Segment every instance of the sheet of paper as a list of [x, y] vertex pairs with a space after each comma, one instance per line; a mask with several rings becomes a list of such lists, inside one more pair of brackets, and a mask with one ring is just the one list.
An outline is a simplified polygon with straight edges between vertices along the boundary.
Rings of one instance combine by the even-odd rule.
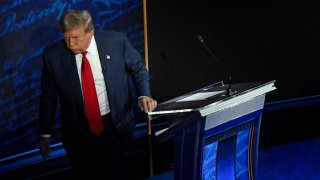
[[179, 100], [175, 102], [195, 101], [198, 100], [204, 100], [208, 98], [221, 93], [225, 91], [215, 91], [213, 92], [205, 92], [197, 93], [193, 95], [187, 97]]

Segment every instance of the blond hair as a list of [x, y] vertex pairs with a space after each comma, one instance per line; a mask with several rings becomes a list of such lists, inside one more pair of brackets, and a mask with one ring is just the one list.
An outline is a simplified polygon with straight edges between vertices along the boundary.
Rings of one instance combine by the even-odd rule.
[[64, 14], [60, 20], [59, 26], [61, 31], [64, 32], [82, 26], [84, 27], [85, 32], [89, 32], [93, 30], [94, 29], [91, 15], [90, 14], [87, 10], [67, 10]]

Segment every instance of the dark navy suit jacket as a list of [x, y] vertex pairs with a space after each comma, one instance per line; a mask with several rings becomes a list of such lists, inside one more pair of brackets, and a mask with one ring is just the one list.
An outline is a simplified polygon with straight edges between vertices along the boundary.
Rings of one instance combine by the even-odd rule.
[[[41, 83], [40, 110], [39, 118], [40, 120], [40, 134], [51, 134], [53, 129], [56, 105], [59, 97], [60, 103], [62, 130], [62, 139], [64, 144], [73, 144], [77, 139], [81, 139], [81, 134], [88, 130], [88, 124], [85, 115], [85, 111], [80, 81], [76, 64], [75, 55], [67, 49], [63, 39], [45, 49], [43, 53], [44, 62]], [[106, 85], [107, 93], [112, 117], [115, 125], [118, 131], [125, 142], [131, 138], [133, 130], [132, 107], [128, 84], [128, 75], [132, 76], [133, 81], [136, 85], [137, 96], [151, 96], [149, 85], [149, 75], [144, 63], [140, 56], [139, 52], [132, 47], [124, 34], [113, 31], [97, 31], [94, 35], [96, 42]]]

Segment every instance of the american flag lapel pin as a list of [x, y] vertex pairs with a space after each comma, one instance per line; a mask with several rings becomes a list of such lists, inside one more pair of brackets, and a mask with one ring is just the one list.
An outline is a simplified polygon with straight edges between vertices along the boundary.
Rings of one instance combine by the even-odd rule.
[[111, 56], [107, 54], [106, 57], [107, 60], [110, 60], [111, 58]]

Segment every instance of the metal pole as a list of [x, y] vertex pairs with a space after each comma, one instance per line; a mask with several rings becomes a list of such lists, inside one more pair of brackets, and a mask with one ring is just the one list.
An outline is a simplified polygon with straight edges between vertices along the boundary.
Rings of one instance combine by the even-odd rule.
[[[148, 49], [147, 32], [147, 7], [146, 0], [143, 0], [143, 11], [144, 29], [144, 43], [145, 61], [146, 67], [149, 71], [148, 53]], [[150, 177], [153, 177], [153, 163], [152, 146], [152, 139], [151, 122], [151, 118], [148, 114], [147, 123], [148, 138], [149, 150], [149, 169]]]

